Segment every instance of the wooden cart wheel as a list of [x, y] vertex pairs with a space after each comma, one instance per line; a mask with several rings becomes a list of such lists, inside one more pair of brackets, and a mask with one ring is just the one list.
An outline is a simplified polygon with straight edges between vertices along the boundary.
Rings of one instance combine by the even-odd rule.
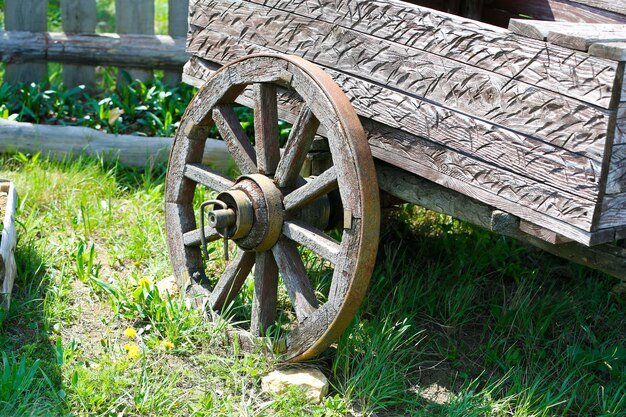
[[[374, 165], [362, 126], [349, 101], [336, 83], [318, 67], [298, 57], [267, 54], [258, 54], [235, 61], [217, 71], [198, 92], [183, 117], [171, 152], [166, 183], [166, 230], [171, 261], [181, 288], [207, 288], [208, 307], [218, 312], [230, 303], [242, 287], [247, 276], [253, 271], [254, 287], [250, 333], [261, 334], [276, 321], [277, 295], [282, 281], [293, 310], [280, 316], [292, 318], [280, 343], [283, 359], [291, 361], [305, 360], [318, 354], [336, 340], [351, 321], [365, 293], [373, 268], [378, 242], [380, 207]], [[215, 285], [209, 286], [203, 263], [201, 247], [202, 236], [197, 209], [194, 213], [193, 200], [198, 183], [219, 193], [204, 226], [205, 241], [215, 241], [226, 236], [237, 245], [237, 255], [226, 265]], [[238, 178], [230, 178], [201, 164], [205, 140], [213, 123], [219, 130], [241, 174]], [[277, 88], [289, 89], [297, 94], [303, 103], [284, 148], [280, 150], [277, 120]], [[303, 180], [299, 173], [318, 129], [327, 137], [333, 165], [318, 176]], [[316, 294], [308, 276], [299, 247], [303, 247], [334, 268], [328, 294]], [[246, 88], [252, 88], [254, 100], [255, 133], [254, 144], [247, 138], [233, 110], [235, 100]], [[343, 225], [338, 241], [324, 232], [319, 220], [327, 210], [327, 193], [337, 189], [341, 198]], [[311, 216], [311, 209], [321, 211]]]

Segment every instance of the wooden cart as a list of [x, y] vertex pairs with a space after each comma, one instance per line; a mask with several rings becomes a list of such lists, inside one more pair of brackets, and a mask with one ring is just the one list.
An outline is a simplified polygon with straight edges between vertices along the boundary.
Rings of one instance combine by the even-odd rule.
[[[626, 236], [626, 90], [624, 79], [626, 52], [624, 25], [598, 25], [512, 20], [510, 30], [396, 0], [198, 0], [191, 1], [188, 51], [193, 55], [185, 68], [185, 82], [201, 87], [181, 122], [170, 157], [166, 194], [167, 238], [173, 267], [180, 284], [204, 296], [209, 308], [219, 313], [233, 300], [253, 270], [254, 286], [249, 332], [262, 335], [273, 326], [280, 309], [280, 331], [274, 347], [285, 360], [297, 361], [313, 357], [335, 341], [351, 320], [367, 288], [377, 251], [380, 212], [379, 188], [394, 196], [531, 243], [554, 254], [622, 278], [626, 276], [626, 251], [613, 242]], [[225, 141], [241, 176], [229, 177], [200, 163], [205, 140], [214, 124]], [[567, 2], [577, 19], [604, 22], [626, 22], [626, 2], [581, 2]], [[312, 287], [302, 258], [303, 252], [333, 267], [332, 279], [321, 294]], [[223, 260], [210, 263], [205, 243], [220, 239], [233, 241], [238, 253], [215, 275]], [[236, 104], [254, 108], [254, 143], [246, 136], [233, 109]], [[194, 211], [194, 196], [198, 183], [218, 192], [218, 196]], [[294, 124], [287, 142], [281, 148], [277, 127], [278, 118]], [[442, 2], [442, 9], [460, 2]]]

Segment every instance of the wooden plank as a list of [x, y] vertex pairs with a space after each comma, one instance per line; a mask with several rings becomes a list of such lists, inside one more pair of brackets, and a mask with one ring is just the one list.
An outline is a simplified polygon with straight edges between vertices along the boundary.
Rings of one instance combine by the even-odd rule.
[[587, 51], [592, 44], [600, 42], [610, 42], [626, 40], [626, 24], [601, 24], [587, 23], [557, 22], [536, 20], [518, 19], [511, 19], [508, 27], [513, 33], [539, 40], [546, 40], [551, 43], [565, 47], [582, 51]]
[[[172, 38], [181, 37], [186, 37], [188, 30], [188, 16], [189, 0], [168, 0], [168, 33]], [[163, 83], [170, 85], [175, 85], [181, 82], [181, 78], [182, 66], [175, 70], [167, 70], [164, 72]]]
[[[61, 0], [61, 13], [64, 33], [94, 33], [96, 26], [96, 0]], [[66, 87], [73, 87], [83, 85], [88, 92], [91, 92], [95, 86], [95, 67], [87, 65], [81, 65], [67, 64], [63, 66], [63, 82]]]
[[[47, 29], [47, 8], [48, 2], [39, 0], [5, 0], [4, 18], [6, 30], [11, 31], [45, 32]], [[4, 78], [5, 82], [9, 83], [26, 82], [24, 83], [37, 82], [47, 79], [47, 63], [43, 61], [25, 64], [8, 64], [5, 71]]]
[[[115, 0], [116, 22], [116, 32], [120, 34], [136, 34], [155, 35], [154, 29], [155, 9], [154, 0], [135, 0], [131, 1], [125, 0]], [[122, 72], [126, 71], [132, 80], [138, 79], [142, 81], [149, 80], [152, 76], [152, 71], [148, 70], [129, 67], [118, 67], [118, 73], [117, 80], [118, 86], [124, 85], [128, 83], [127, 79]]]
[[387, 164], [378, 162], [376, 167], [379, 186], [384, 190], [406, 201], [418, 204], [428, 209], [447, 214], [459, 219], [532, 245], [569, 261], [602, 271], [617, 278], [626, 279], [626, 249], [612, 244], [607, 244], [591, 247], [587, 247], [575, 242], [565, 243], [561, 245], [553, 245], [535, 237], [521, 232], [519, 228], [519, 219], [507, 213], [497, 210], [481, 202]]
[[[598, 184], [600, 179], [601, 165], [597, 160], [586, 158], [575, 152], [570, 152], [469, 116], [446, 109], [415, 97], [403, 95], [397, 91], [378, 85], [326, 68], [327, 72], [336, 80], [350, 99], [358, 114], [389, 126], [401, 129], [415, 135], [422, 136], [485, 161], [542, 181], [590, 200], [595, 200], [599, 192]], [[218, 37], [222, 50], [206, 50], [204, 55], [216, 60], [220, 59], [227, 61], [263, 49], [253, 45], [249, 46], [243, 42], [224, 38], [222, 34], [211, 32], [208, 37]], [[580, 149], [585, 145], [581, 142]]]
[[[558, 230], [567, 229], [562, 234], [587, 245], [594, 239], [606, 238], [605, 234], [597, 238], [581, 230], [591, 230], [594, 205], [542, 183], [533, 181], [504, 169], [492, 166], [482, 161], [411, 134], [367, 119], [362, 119], [368, 138], [374, 156], [404, 169], [459, 192], [487, 202], [495, 207], [501, 208], [540, 225], [550, 225]], [[198, 86], [203, 83], [203, 78], [194, 78], [187, 74], [205, 77], [210, 73], [211, 64], [194, 57], [187, 67], [186, 80]], [[281, 118], [292, 123], [300, 110], [299, 106], [283, 98]], [[237, 101], [244, 105], [251, 106], [252, 100], [244, 95]]]
[[8, 32], [0, 32], [0, 59], [5, 62], [32, 62], [44, 59], [51, 62], [55, 62], [114, 66], [126, 64], [136, 67], [149, 69], [156, 68], [181, 68], [190, 57], [185, 51], [186, 39], [167, 36], [100, 34], [68, 34], [61, 32], [33, 32], [12, 31]]
[[556, 28], [549, 31], [547, 38], [548, 42], [565, 47], [582, 51], [587, 51], [592, 44], [599, 42], [626, 41], [626, 25], [588, 24], [590, 25], [581, 25], [577, 28]]
[[17, 194], [13, 183], [8, 181], [0, 180], [0, 193], [4, 193], [4, 207], [0, 207], [0, 213], [3, 213], [2, 224], [2, 229], [0, 233], [0, 308], [8, 310], [10, 306], [11, 294], [17, 271], [14, 254], [17, 240], [17, 233], [15, 225], [15, 217], [17, 198]]
[[611, 11], [626, 16], [626, 0], [571, 0], [571, 2], [585, 5], [593, 7], [604, 10]]
[[591, 23], [626, 23], [626, 16], [617, 13], [579, 4], [566, 0], [527, 0], [521, 1], [499, 0], [492, 0], [485, 7], [483, 11], [483, 21], [489, 23], [506, 27], [508, 23], [509, 19], [523, 16], [538, 20], [568, 22]]
[[572, 240], [561, 235], [553, 231], [524, 220], [520, 220], [519, 225], [519, 230], [527, 234], [531, 235], [548, 243], [555, 245], [571, 242]]
[[[484, 165], [477, 161], [434, 144], [426, 142], [408, 147], [410, 154], [404, 152], [400, 153], [392, 146], [385, 148], [385, 142], [394, 142], [396, 138], [405, 136], [402, 140], [422, 141], [417, 137], [408, 138], [402, 131], [390, 131], [378, 130], [370, 133], [370, 142], [372, 153], [375, 157], [461, 193], [535, 223], [555, 230], [563, 235], [587, 245], [591, 243], [592, 220], [591, 216], [595, 209], [595, 205], [565, 193], [550, 192], [544, 184], [531, 182], [527, 179], [497, 168]], [[414, 158], [418, 154], [422, 156], [421, 161]], [[373, 145], [378, 141], [381, 146]]]
[[[173, 138], [155, 137], [148, 138], [131, 135], [115, 135], [84, 127], [40, 125], [28, 123], [16, 122], [0, 119], [0, 152], [19, 152], [33, 154], [40, 152], [44, 156], [57, 160], [66, 160], [70, 157], [76, 157], [84, 155], [101, 158], [106, 161], [117, 161], [123, 165], [143, 167], [166, 162], [173, 142]], [[203, 163], [221, 171], [227, 171], [232, 164], [232, 159], [223, 141], [207, 138], [203, 155]]]
[[[597, 108], [566, 99], [559, 95], [445, 58], [388, 42], [381, 45], [380, 39], [350, 30], [338, 31], [331, 24], [303, 18], [244, 2], [229, 8], [227, 0], [213, 6], [202, 15], [198, 11], [192, 18], [193, 25], [201, 24], [206, 28], [193, 35], [188, 50], [194, 54], [220, 62], [252, 52], [267, 49], [279, 52], [297, 54], [322, 66], [361, 78], [378, 85], [428, 101], [430, 106], [442, 107], [447, 111], [459, 112], [481, 121], [487, 121], [555, 145], [602, 160], [609, 114]], [[207, 48], [206, 45], [219, 45], [219, 48]]]
[[607, 43], [603, 42], [599, 42], [594, 44], [590, 46], [589, 51], [590, 55], [613, 60], [618, 61], [626, 61], [626, 42], [611, 42]]
[[624, 216], [626, 212], [626, 193], [622, 193], [611, 195], [605, 195], [602, 201], [602, 209], [600, 219], [598, 224], [598, 228], [611, 228], [624, 226]]
[[[509, 31], [459, 17], [435, 12], [396, 0], [336, 0], [320, 4], [317, 0], [252, 0], [257, 3], [263, 3], [277, 10], [289, 11], [294, 19], [298, 15], [304, 15], [312, 19], [333, 24], [335, 30], [328, 32], [331, 37], [343, 36], [349, 31], [338, 30], [337, 26], [377, 37], [377, 45], [382, 40], [414, 48], [517, 80], [606, 108], [610, 107], [612, 92], [612, 84], [616, 74], [614, 64], [600, 59], [589, 59], [588, 55], [575, 53], [569, 50], [511, 34]], [[197, 13], [190, 18], [195, 18], [202, 6], [213, 8], [217, 3], [225, 5], [229, 2], [221, 1], [197, 3], [192, 9]], [[258, 13], [268, 13], [267, 8]], [[302, 30], [306, 24], [297, 28]]]

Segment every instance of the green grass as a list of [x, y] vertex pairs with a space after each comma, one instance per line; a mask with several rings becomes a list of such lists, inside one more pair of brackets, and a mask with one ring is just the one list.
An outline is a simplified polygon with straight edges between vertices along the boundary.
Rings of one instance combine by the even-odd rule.
[[[387, 220], [374, 277], [358, 316], [338, 344], [313, 362], [329, 376], [333, 389], [322, 405], [309, 404], [298, 390], [271, 396], [260, 392], [260, 378], [276, 365], [260, 354], [238, 355], [238, 349], [225, 343], [224, 322], [210, 324], [182, 298], [162, 299], [153, 283], [171, 274], [163, 233], [163, 167], [138, 172], [91, 160], [58, 163], [19, 155], [2, 159], [0, 177], [14, 179], [20, 196], [19, 207], [18, 277], [11, 309], [1, 320], [0, 345], [6, 362], [0, 370], [0, 415], [159, 416], [301, 415], [532, 416], [619, 416], [626, 407], [626, 305], [609, 295], [616, 280], [537, 252], [443, 216], [406, 205]], [[132, 339], [124, 332], [130, 326], [140, 333]], [[5, 400], [19, 394], [21, 402]]]

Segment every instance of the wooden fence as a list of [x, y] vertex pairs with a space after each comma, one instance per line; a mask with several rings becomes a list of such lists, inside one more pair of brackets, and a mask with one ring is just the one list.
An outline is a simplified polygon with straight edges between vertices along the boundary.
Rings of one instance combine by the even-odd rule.
[[[115, 0], [116, 34], [96, 34], [97, 14], [96, 0], [61, 0], [61, 17], [63, 32], [48, 32], [48, 2], [44, 0], [5, 0], [5, 32], [0, 32], [0, 59], [6, 63], [5, 81], [9, 83], [22, 82], [37, 82], [47, 79], [47, 62], [61, 62], [63, 81], [66, 86], [86, 85], [89, 89], [95, 82], [95, 65], [110, 65], [128, 72], [132, 79], [146, 80], [153, 76], [153, 69], [165, 69], [164, 82], [171, 84], [179, 82], [186, 55], [184, 51], [185, 39], [187, 32], [188, 0], [168, 0], [168, 36], [155, 36], [155, 0]], [[118, 83], [125, 83], [125, 78], [119, 70]]]

